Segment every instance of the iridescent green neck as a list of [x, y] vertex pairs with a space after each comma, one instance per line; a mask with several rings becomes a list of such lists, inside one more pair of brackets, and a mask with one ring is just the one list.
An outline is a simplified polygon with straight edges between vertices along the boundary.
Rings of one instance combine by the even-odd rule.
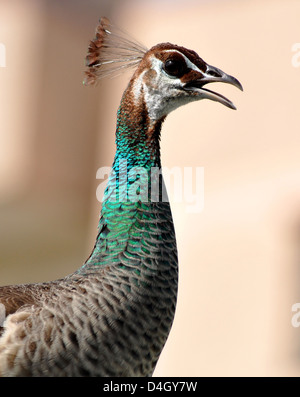
[[129, 168], [136, 166], [146, 167], [149, 171], [151, 167], [161, 167], [160, 154], [160, 136], [161, 126], [164, 118], [154, 122], [150, 121], [145, 103], [141, 101], [133, 106], [132, 94], [130, 90], [126, 90], [117, 114], [116, 144], [117, 148], [113, 168], [117, 159], [126, 159]]
[[[120, 254], [124, 251], [136, 232], [134, 225], [141, 216], [145, 220], [148, 216], [150, 221], [153, 215], [152, 210], [153, 202], [161, 201], [160, 193], [153, 197], [153, 191], [160, 192], [161, 178], [159, 171], [161, 167], [160, 154], [160, 132], [163, 119], [156, 122], [150, 122], [147, 110], [143, 103], [133, 106], [131, 91], [127, 90], [124, 95], [117, 116], [116, 143], [117, 148], [112, 170], [104, 197], [99, 225], [99, 231], [93, 251], [87, 261], [78, 272], [83, 273], [95, 272], [98, 266], [109, 264], [118, 263]], [[138, 230], [139, 237], [142, 230]]]

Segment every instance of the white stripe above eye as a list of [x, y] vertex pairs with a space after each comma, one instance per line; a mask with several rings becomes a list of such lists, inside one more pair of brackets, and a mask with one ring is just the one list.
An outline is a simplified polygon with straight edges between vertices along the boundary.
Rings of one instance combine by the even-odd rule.
[[181, 55], [185, 60], [186, 64], [188, 68], [194, 70], [198, 72], [203, 73], [195, 64], [191, 62], [189, 58], [187, 57], [181, 52], [175, 49], [168, 49], [170, 50], [165, 50], [162, 52], [175, 52]]

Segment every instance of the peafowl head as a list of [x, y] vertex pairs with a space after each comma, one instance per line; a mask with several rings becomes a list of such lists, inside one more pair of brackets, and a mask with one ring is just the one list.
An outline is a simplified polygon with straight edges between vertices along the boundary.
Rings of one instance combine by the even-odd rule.
[[172, 111], [185, 104], [203, 99], [209, 99], [220, 103], [232, 109], [236, 109], [233, 103], [222, 95], [207, 88], [207, 83], [220, 82], [230, 84], [242, 90], [242, 86], [237, 79], [217, 68], [206, 63], [196, 52], [177, 45], [166, 43], [158, 44], [149, 50], [139, 43], [133, 40], [122, 31], [111, 25], [107, 18], [101, 18], [96, 31], [96, 36], [90, 43], [86, 63], [87, 67], [84, 84], [93, 85], [102, 77], [116, 74], [129, 67], [136, 67], [135, 73], [131, 79], [128, 88], [132, 109], [142, 106], [147, 109], [150, 120], [154, 122], [163, 118]]

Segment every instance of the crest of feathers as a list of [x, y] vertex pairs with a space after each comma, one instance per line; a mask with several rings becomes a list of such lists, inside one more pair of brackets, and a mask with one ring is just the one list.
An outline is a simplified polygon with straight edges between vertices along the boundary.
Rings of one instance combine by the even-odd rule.
[[86, 85], [93, 85], [100, 79], [109, 75], [114, 76], [118, 74], [125, 69], [132, 67], [136, 67], [140, 62], [147, 50], [148, 49], [138, 42], [132, 39], [129, 35], [110, 23], [108, 19], [102, 16], [96, 29], [95, 37], [90, 43], [88, 49], [88, 53], [86, 57], [86, 64], [85, 77], [83, 83]]

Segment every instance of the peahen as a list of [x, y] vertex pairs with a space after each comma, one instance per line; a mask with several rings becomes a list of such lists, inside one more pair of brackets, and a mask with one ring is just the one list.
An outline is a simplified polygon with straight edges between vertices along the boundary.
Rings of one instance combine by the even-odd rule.
[[98, 233], [93, 251], [81, 268], [66, 277], [55, 281], [33, 284], [6, 286], [0, 288], [0, 376], [151, 376], [171, 328], [176, 306], [178, 271], [176, 241], [170, 205], [163, 195], [164, 187], [160, 170], [161, 166], [159, 139], [162, 124], [168, 113], [182, 105], [205, 98], [218, 102], [235, 110], [234, 104], [225, 97], [204, 87], [207, 83], [218, 82], [228, 83], [243, 89], [237, 79], [208, 64], [193, 51], [170, 43], [159, 44], [148, 50], [113, 27], [106, 18], [101, 18], [94, 39], [90, 43], [86, 60], [87, 66], [85, 84], [90, 86], [106, 74], [117, 73], [130, 66], [136, 69], [123, 95], [117, 115], [116, 140], [116, 152], [111, 173], [103, 201]]

